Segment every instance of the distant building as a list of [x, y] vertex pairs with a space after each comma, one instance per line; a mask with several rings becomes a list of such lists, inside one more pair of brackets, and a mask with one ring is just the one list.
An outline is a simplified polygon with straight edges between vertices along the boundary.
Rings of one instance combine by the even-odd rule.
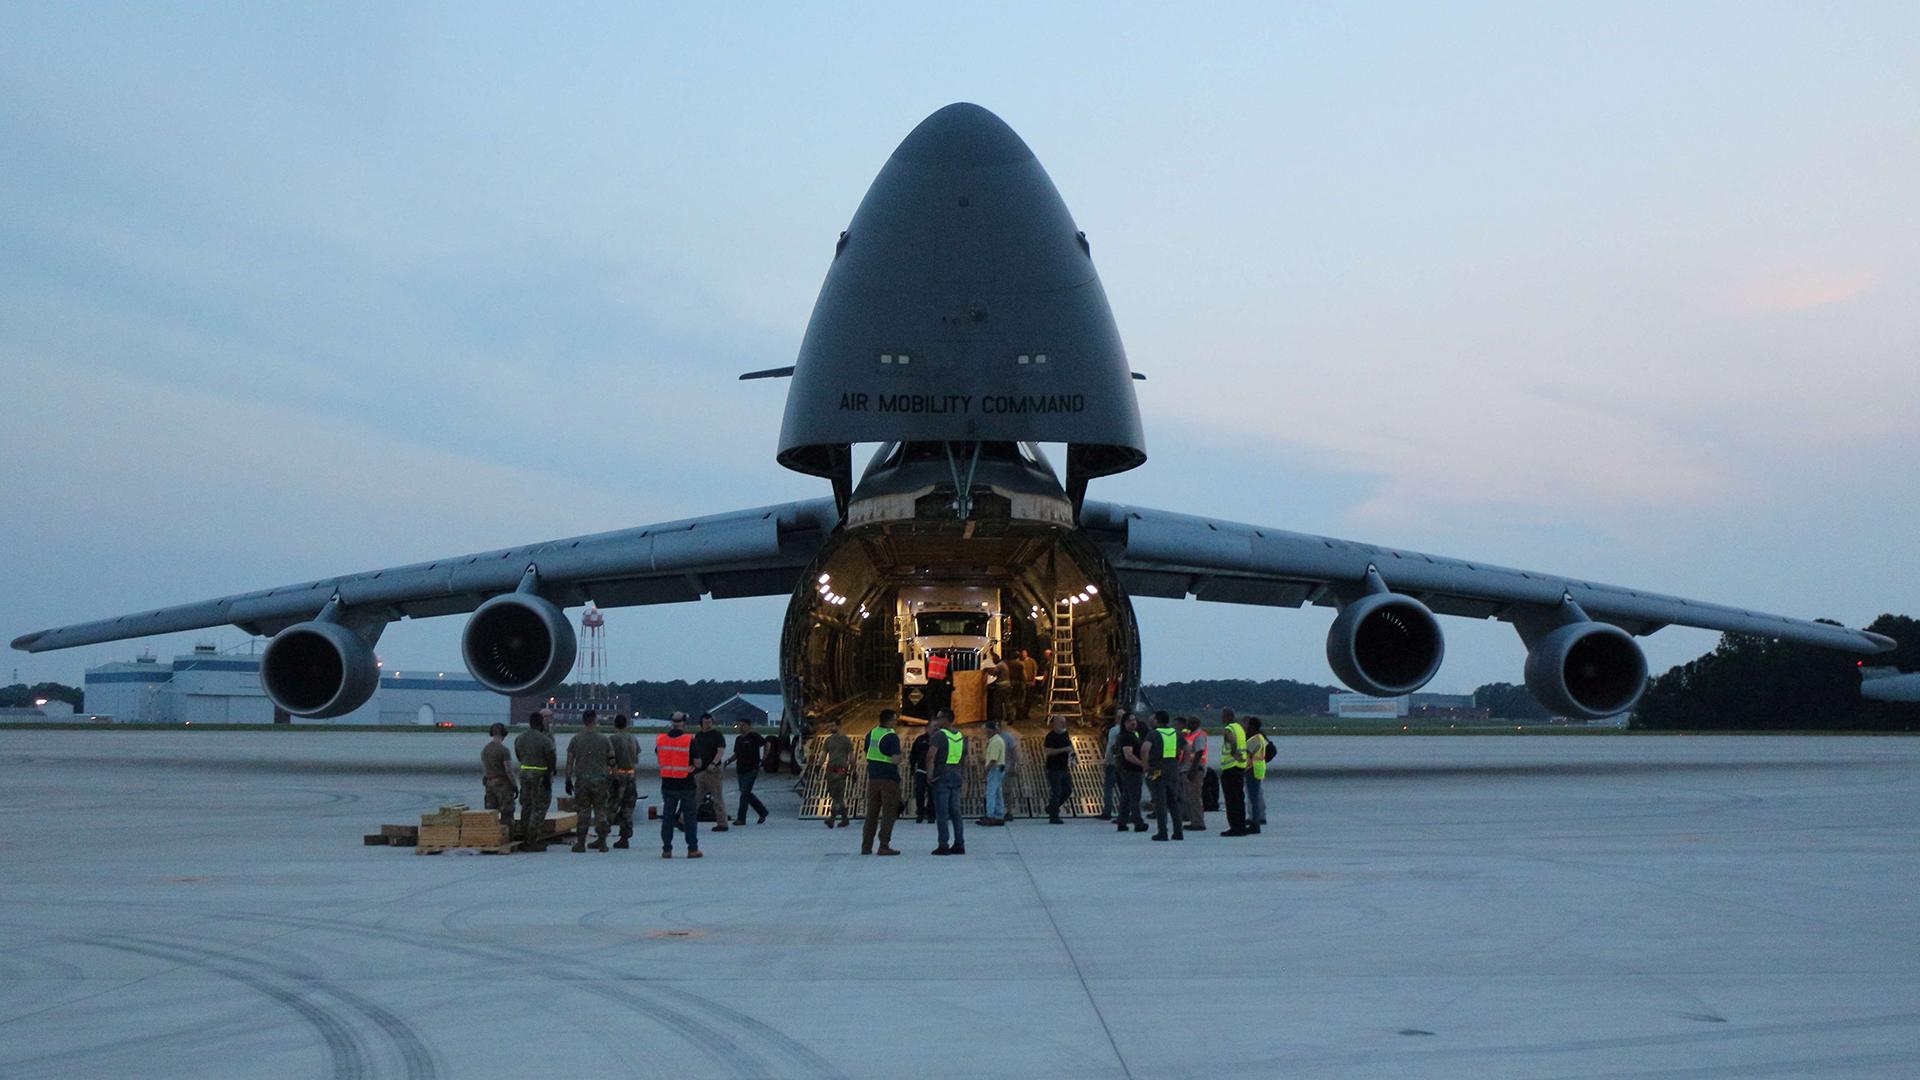
[[1328, 713], [1342, 719], [1388, 719], [1405, 718], [1411, 715], [1472, 713], [1476, 710], [1473, 696], [1430, 693], [1419, 693], [1389, 697], [1375, 697], [1357, 693], [1342, 692], [1329, 695]]
[[519, 695], [511, 698], [511, 723], [525, 723], [531, 712], [543, 707], [551, 710], [555, 724], [578, 725], [585, 710], [592, 709], [601, 717], [609, 717], [621, 713], [631, 714], [631, 696], [624, 693], [603, 695], [596, 697], [563, 697], [552, 695]]
[[736, 694], [708, 710], [712, 714], [717, 727], [724, 727], [745, 718], [757, 727], [778, 727], [783, 716], [784, 706], [782, 696], [775, 694]]
[[[117, 722], [208, 724], [266, 724], [295, 722], [295, 718], [275, 708], [259, 683], [259, 656], [221, 654], [208, 645], [163, 664], [152, 656], [94, 667], [85, 672], [86, 705], [90, 713], [110, 716]], [[507, 720], [507, 700], [458, 671], [382, 671], [376, 693], [358, 710], [327, 722], [336, 724], [433, 725], [441, 723], [480, 725]]]
[[29, 706], [9, 707], [0, 707], [0, 722], [29, 723], [52, 721], [69, 721], [88, 718], [76, 716], [75, 711], [71, 705], [63, 701], [52, 699], [43, 699]]

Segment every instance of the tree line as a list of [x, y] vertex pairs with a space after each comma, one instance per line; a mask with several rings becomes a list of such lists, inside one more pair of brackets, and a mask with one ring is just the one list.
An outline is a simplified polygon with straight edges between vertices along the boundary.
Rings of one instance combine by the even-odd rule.
[[[1859, 693], [1861, 657], [1748, 635], [1725, 634], [1713, 651], [1653, 678], [1633, 717], [1633, 727], [1660, 730], [1846, 730], [1907, 731], [1920, 729], [1920, 704], [1877, 702], [1863, 699]], [[1920, 670], [1920, 619], [1885, 613], [1865, 629], [1892, 637], [1899, 645], [1893, 652], [1865, 659], [1865, 665], [1896, 667], [1902, 671]]]
[[37, 700], [62, 701], [71, 705], [76, 712], [82, 711], [83, 693], [80, 688], [49, 682], [43, 682], [30, 685], [16, 683], [0, 689], [0, 708], [21, 708], [32, 707]]

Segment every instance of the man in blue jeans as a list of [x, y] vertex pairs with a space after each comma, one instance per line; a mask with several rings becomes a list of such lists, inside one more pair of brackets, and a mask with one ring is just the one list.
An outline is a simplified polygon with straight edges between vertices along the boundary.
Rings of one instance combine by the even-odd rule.
[[1101, 813], [1097, 816], [1103, 821], [1117, 815], [1122, 795], [1122, 780], [1120, 776], [1121, 756], [1120, 746], [1123, 725], [1129, 714], [1124, 708], [1116, 706], [1109, 726], [1106, 731], [1103, 764], [1103, 793]]
[[[959, 807], [963, 773], [962, 766], [965, 744], [964, 736], [953, 728], [953, 715], [950, 709], [941, 709], [935, 715], [928, 747], [927, 766], [939, 846], [931, 854], [938, 856], [965, 855], [963, 823]], [[949, 846], [950, 828], [953, 842]]]
[[661, 820], [662, 858], [672, 858], [673, 835], [677, 825], [684, 830], [688, 858], [702, 858], [698, 847], [697, 824], [698, 799], [692, 772], [692, 734], [685, 731], [686, 713], [677, 711], [671, 715], [669, 730], [656, 737], [656, 749], [661, 777]]
[[1004, 790], [1004, 785], [1008, 768], [1007, 744], [1001, 734], [999, 721], [988, 720], [985, 725], [986, 734], [985, 751], [985, 814], [977, 823], [986, 826], [999, 826], [1006, 824], [1007, 812]]

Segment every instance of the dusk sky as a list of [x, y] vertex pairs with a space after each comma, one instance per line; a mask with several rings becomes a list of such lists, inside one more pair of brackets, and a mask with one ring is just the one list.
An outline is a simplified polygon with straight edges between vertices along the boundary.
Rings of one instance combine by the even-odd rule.
[[[961, 99], [993, 109], [1032, 146], [1088, 236], [1135, 370], [1151, 460], [1136, 472], [1094, 483], [1092, 497], [1361, 539], [1861, 626], [1883, 611], [1920, 612], [1920, 4], [1007, 6], [659, 6], [65, 5], [0, 5], [0, 518], [0, 643], [33, 629], [416, 560], [828, 493], [773, 463], [785, 383], [734, 376], [791, 362], [839, 233], [890, 151], [924, 115]], [[1330, 682], [1322, 640], [1332, 612], [1138, 600], [1147, 680], [1241, 676]], [[611, 670], [619, 678], [772, 677], [784, 598], [622, 609], [607, 614]], [[1523, 650], [1509, 626], [1447, 619], [1448, 659], [1433, 690], [1520, 679]], [[0, 660], [0, 676], [79, 683], [86, 665], [247, 639], [230, 629]], [[389, 668], [455, 669], [462, 619], [392, 625], [379, 646]], [[1670, 628], [1643, 641], [1656, 672], [1712, 647], [1714, 634]]]

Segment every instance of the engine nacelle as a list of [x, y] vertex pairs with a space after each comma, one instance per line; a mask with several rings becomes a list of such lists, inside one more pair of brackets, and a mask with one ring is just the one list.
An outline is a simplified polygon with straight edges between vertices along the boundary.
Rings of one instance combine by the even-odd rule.
[[577, 644], [574, 630], [558, 606], [530, 591], [499, 595], [483, 603], [469, 620], [462, 637], [462, 652], [467, 668], [478, 682], [497, 693], [508, 694], [540, 693], [564, 681], [574, 666]]
[[1407, 595], [1376, 591], [1345, 605], [1331, 627], [1327, 640], [1327, 657], [1332, 670], [1343, 683], [1357, 692], [1375, 696], [1395, 696], [1414, 692], [1427, 683], [1439, 669], [1444, 656], [1444, 637], [1434, 616], [1423, 603]]
[[371, 644], [352, 628], [333, 621], [310, 621], [290, 626], [273, 637], [262, 655], [260, 671], [264, 692], [275, 705], [294, 716], [321, 719], [343, 716], [368, 702], [378, 685], [379, 669]]
[[1625, 712], [1637, 702], [1646, 686], [1648, 670], [1643, 651], [1626, 631], [1605, 623], [1585, 621], [1566, 624], [1543, 635], [1530, 649], [1525, 666], [1525, 682], [1536, 699], [1552, 712], [1580, 719], [1597, 719]]

